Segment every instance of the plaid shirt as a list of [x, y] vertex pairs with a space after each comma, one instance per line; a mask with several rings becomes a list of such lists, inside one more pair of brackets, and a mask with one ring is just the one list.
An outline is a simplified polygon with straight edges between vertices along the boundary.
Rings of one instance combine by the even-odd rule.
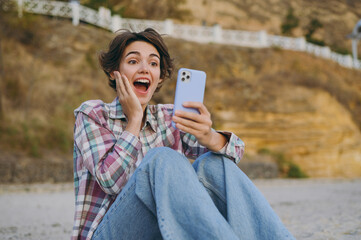
[[[107, 210], [125, 185], [141, 159], [151, 148], [163, 146], [169, 147], [183, 154], [187, 157], [194, 159], [208, 150], [199, 144], [194, 136], [180, 131], [172, 127], [171, 121], [173, 105], [149, 105], [146, 110], [146, 122], [137, 137], [125, 130], [127, 121], [117, 97], [112, 103], [106, 104], [99, 100], [87, 101], [74, 111], [76, 119], [74, 130], [74, 176], [75, 198], [75, 213], [72, 239], [90, 239]], [[229, 139], [227, 145], [217, 153], [223, 154], [237, 162], [241, 159], [244, 151], [244, 143], [232, 133], [222, 132]]]

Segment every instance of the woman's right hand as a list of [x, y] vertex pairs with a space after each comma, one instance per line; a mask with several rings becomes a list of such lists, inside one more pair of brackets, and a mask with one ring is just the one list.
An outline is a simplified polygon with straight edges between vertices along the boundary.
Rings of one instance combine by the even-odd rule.
[[124, 114], [127, 116], [128, 122], [127, 126], [125, 130], [137, 136], [138, 136], [141, 127], [143, 116], [143, 111], [142, 107], [138, 98], [134, 92], [127, 78], [124, 74], [120, 74], [118, 70], [113, 72], [116, 82], [116, 90], [118, 98], [123, 110]]

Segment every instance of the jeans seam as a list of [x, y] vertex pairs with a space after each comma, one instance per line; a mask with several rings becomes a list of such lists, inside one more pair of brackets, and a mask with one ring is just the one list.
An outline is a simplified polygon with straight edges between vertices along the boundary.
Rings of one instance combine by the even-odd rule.
[[[92, 238], [95, 237], [96, 237], [102, 232], [105, 227], [104, 223], [99, 229], [99, 226], [104, 219], [104, 218], [107, 213], [108, 212], [106, 212], [102, 219], [99, 223], [98, 226], [95, 231]], [[112, 212], [115, 211], [122, 201], [124, 201], [124, 199], [125, 199], [130, 195], [123, 195], [125, 196], [121, 197], [117, 203], [118, 203], [115, 207], [114, 205], [114, 209], [111, 210]], [[127, 192], [131, 191], [130, 190], [135, 188], [136, 183], [135, 182], [128, 188]], [[110, 205], [109, 209], [111, 207]], [[114, 201], [113, 204], [115, 203]]]
[[204, 186], [206, 188], [213, 192], [219, 199], [225, 203], [226, 203], [226, 199], [224, 198], [220, 192], [213, 188], [213, 185], [206, 181], [202, 178], [199, 179], [199, 180]]

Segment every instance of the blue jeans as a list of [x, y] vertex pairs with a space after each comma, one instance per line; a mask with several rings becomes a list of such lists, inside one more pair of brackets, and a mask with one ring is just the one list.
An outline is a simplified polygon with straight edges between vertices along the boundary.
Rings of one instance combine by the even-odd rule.
[[255, 239], [270, 240], [294, 239], [285, 227], [262, 195], [244, 173], [230, 160], [223, 156], [212, 153], [207, 153], [201, 156], [191, 165], [188, 159], [170, 148], [161, 147], [150, 150], [107, 212], [94, 234], [92, 239], [121, 239], [134, 240], [153, 239], [195, 239], [220, 240], [245, 239], [250, 240]]

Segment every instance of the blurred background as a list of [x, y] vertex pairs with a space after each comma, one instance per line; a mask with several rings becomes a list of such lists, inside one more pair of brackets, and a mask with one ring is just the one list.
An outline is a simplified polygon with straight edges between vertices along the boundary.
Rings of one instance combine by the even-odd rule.
[[[205, 103], [211, 112], [215, 128], [234, 132], [246, 143], [246, 154], [240, 166], [251, 178], [286, 177], [302, 178], [306, 177], [349, 178], [361, 177], [361, 70], [345, 67], [335, 62], [305, 52], [288, 50], [278, 47], [254, 48], [212, 43], [198, 43], [165, 36], [166, 41], [177, 68], [184, 67], [204, 70], [207, 74]], [[73, 162], [72, 158], [74, 117], [73, 110], [88, 99], [101, 99], [105, 102], [110, 102], [116, 97], [115, 93], [107, 84], [107, 80], [98, 63], [97, 55], [100, 50], [106, 49], [110, 40], [115, 36], [112, 32], [81, 21], [77, 27], [73, 25], [71, 19], [34, 14], [22, 11], [20, 15], [15, 1], [0, 0], [0, 183], [72, 182]], [[224, 29], [255, 31], [265, 31], [269, 34], [292, 37], [303, 37], [307, 42], [320, 46], [328, 46], [333, 52], [351, 56], [351, 40], [347, 37], [361, 18], [361, 2], [357, 0], [331, 0], [327, 1], [297, 0], [146, 0], [81, 0], [80, 4], [96, 10], [100, 7], [108, 8], [112, 15], [119, 15], [123, 18], [158, 20], [171, 19], [173, 23], [200, 26], [219, 26]], [[176, 73], [155, 96], [152, 103], [173, 103]]]

